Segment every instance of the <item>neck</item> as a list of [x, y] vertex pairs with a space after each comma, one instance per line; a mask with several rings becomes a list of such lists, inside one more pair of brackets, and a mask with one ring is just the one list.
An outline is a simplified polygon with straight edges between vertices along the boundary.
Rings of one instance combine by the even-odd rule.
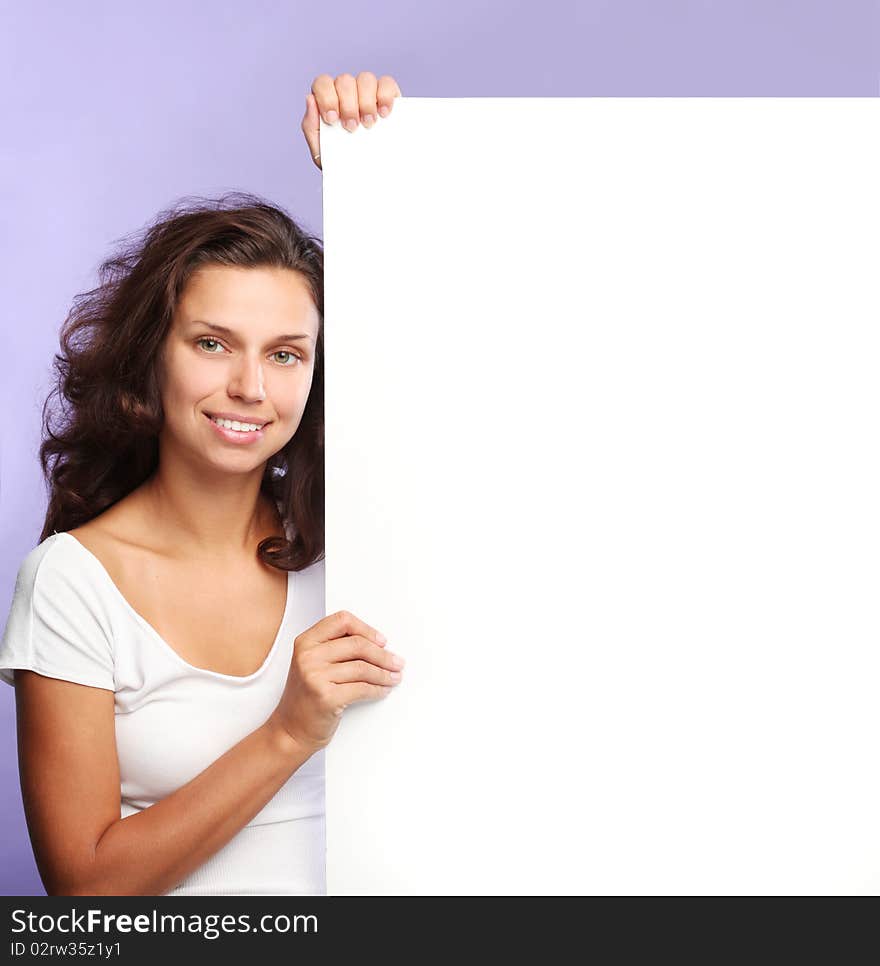
[[158, 469], [142, 488], [147, 519], [155, 522], [156, 534], [175, 549], [175, 553], [216, 562], [253, 556], [260, 541], [271, 535], [283, 535], [279, 513], [272, 500], [262, 494], [260, 486], [264, 469], [262, 464], [252, 471], [238, 474], [226, 472], [212, 474], [202, 465], [196, 468], [180, 461], [164, 460], [160, 459]]

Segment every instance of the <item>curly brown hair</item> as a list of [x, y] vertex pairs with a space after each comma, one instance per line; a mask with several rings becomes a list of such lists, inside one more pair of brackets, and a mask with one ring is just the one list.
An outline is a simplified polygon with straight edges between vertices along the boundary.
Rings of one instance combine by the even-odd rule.
[[[99, 266], [99, 287], [77, 295], [60, 332], [61, 352], [54, 357], [55, 383], [43, 406], [43, 437], [38, 454], [50, 497], [40, 540], [88, 522], [144, 482], [158, 467], [158, 436], [164, 420], [156, 365], [178, 301], [192, 273], [202, 265], [288, 268], [300, 273], [309, 286], [320, 319], [311, 390], [298, 430], [283, 448], [267, 460], [260, 490], [277, 502], [286, 528], [293, 538], [271, 537], [259, 542], [258, 559], [278, 569], [299, 571], [324, 555], [324, 486], [323, 247], [320, 239], [304, 230], [282, 209], [250, 193], [230, 192], [215, 200], [189, 195], [162, 212], [142, 231], [122, 239], [119, 249]], [[56, 396], [61, 404], [57, 411], [50, 405]]]

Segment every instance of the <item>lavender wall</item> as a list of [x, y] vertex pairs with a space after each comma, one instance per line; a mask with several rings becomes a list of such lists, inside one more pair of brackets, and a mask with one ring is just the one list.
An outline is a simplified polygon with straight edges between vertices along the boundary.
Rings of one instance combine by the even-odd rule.
[[[753, 96], [878, 96], [880, 92], [880, 0], [547, 0], [539, 4], [508, 0], [452, 0], [432, 6], [394, 0], [365, 4], [344, 0], [328, 5], [260, 0], [189, 5], [156, 0], [143, 8], [98, 1], [76, 4], [5, 1], [0, 12], [0, 93], [4, 131], [0, 141], [3, 287], [0, 454], [0, 612], [4, 620], [19, 562], [37, 542], [46, 501], [36, 460], [42, 405], [59, 328], [74, 294], [94, 285], [96, 267], [115, 239], [137, 229], [184, 194], [211, 195], [233, 189], [254, 191], [285, 206], [309, 228], [321, 232], [321, 176], [310, 160], [299, 127], [310, 82], [316, 74], [366, 71], [394, 74], [404, 94], [422, 97]], [[0, 895], [42, 895], [21, 807], [15, 740], [14, 691], [0, 691], [0, 850]]]

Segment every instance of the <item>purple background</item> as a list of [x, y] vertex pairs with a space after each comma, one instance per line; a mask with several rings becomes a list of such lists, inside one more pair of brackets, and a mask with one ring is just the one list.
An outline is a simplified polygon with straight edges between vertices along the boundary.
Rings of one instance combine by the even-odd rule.
[[[115, 240], [137, 229], [180, 197], [248, 189], [283, 205], [308, 228], [321, 234], [321, 175], [311, 162], [299, 127], [311, 81], [317, 74], [367, 71], [395, 76], [405, 97], [751, 96], [877, 96], [880, 91], [880, 0], [544, 0], [450, 0], [432, 7], [403, 0], [325, 4], [260, 0], [191, 4], [161, 0], [141, 9], [113, 2], [6, 2], [0, 14], [0, 96], [5, 127], [0, 147], [2, 182], [3, 345], [1, 390], [5, 416], [0, 431], [0, 613], [4, 624], [19, 562], [37, 544], [46, 498], [36, 458], [41, 416], [58, 330], [76, 293], [94, 286], [96, 268]], [[25, 825], [18, 780], [13, 688], [0, 689], [0, 812], [3, 820], [0, 895], [43, 895]], [[552, 172], [551, 139], [538, 128], [533, 136], [548, 139], [548, 173]]]

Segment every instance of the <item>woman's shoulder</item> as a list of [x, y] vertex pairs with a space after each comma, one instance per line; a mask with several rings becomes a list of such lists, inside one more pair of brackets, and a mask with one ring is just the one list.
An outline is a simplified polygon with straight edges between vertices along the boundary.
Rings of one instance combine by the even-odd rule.
[[71, 594], [93, 597], [100, 588], [100, 583], [95, 581], [88, 554], [83, 545], [66, 531], [53, 533], [28, 552], [21, 561], [15, 581], [14, 597], [34, 598], [39, 590], [40, 597], [47, 597], [62, 601], [67, 600]]
[[322, 584], [325, 579], [325, 559], [322, 555], [320, 558], [298, 571], [298, 575], [301, 580], [311, 580]]
[[323, 556], [295, 574], [295, 585], [297, 598], [310, 625], [326, 615], [325, 560]]
[[128, 575], [134, 569], [139, 567], [143, 557], [150, 550], [151, 534], [149, 523], [141, 509], [136, 490], [87, 522], [67, 532], [111, 577]]
[[72, 529], [66, 535], [71, 538], [94, 559], [101, 563], [108, 570], [115, 569], [112, 564], [120, 558], [120, 547], [124, 543], [112, 528], [108, 528], [96, 519], [88, 523]]
[[64, 569], [63, 564], [68, 558], [68, 548], [66, 544], [66, 534], [55, 532], [25, 554], [20, 563], [16, 584], [16, 591], [33, 588], [39, 574], [52, 574]]
[[82, 547], [65, 532], [55, 532], [26, 554], [18, 572], [6, 624], [0, 644], [0, 680], [13, 685], [15, 668], [34, 670], [45, 675], [113, 690], [113, 651], [112, 600], [103, 581], [88, 560]]
[[120, 517], [104, 513], [85, 524], [66, 531], [55, 531], [25, 554], [21, 561], [16, 578], [14, 596], [32, 598], [38, 589], [42, 595], [56, 596], [63, 600], [67, 594], [74, 593], [79, 596], [102, 597], [107, 589], [101, 570], [107, 570], [106, 563], [114, 564], [125, 556], [120, 550], [119, 532], [113, 525]]

